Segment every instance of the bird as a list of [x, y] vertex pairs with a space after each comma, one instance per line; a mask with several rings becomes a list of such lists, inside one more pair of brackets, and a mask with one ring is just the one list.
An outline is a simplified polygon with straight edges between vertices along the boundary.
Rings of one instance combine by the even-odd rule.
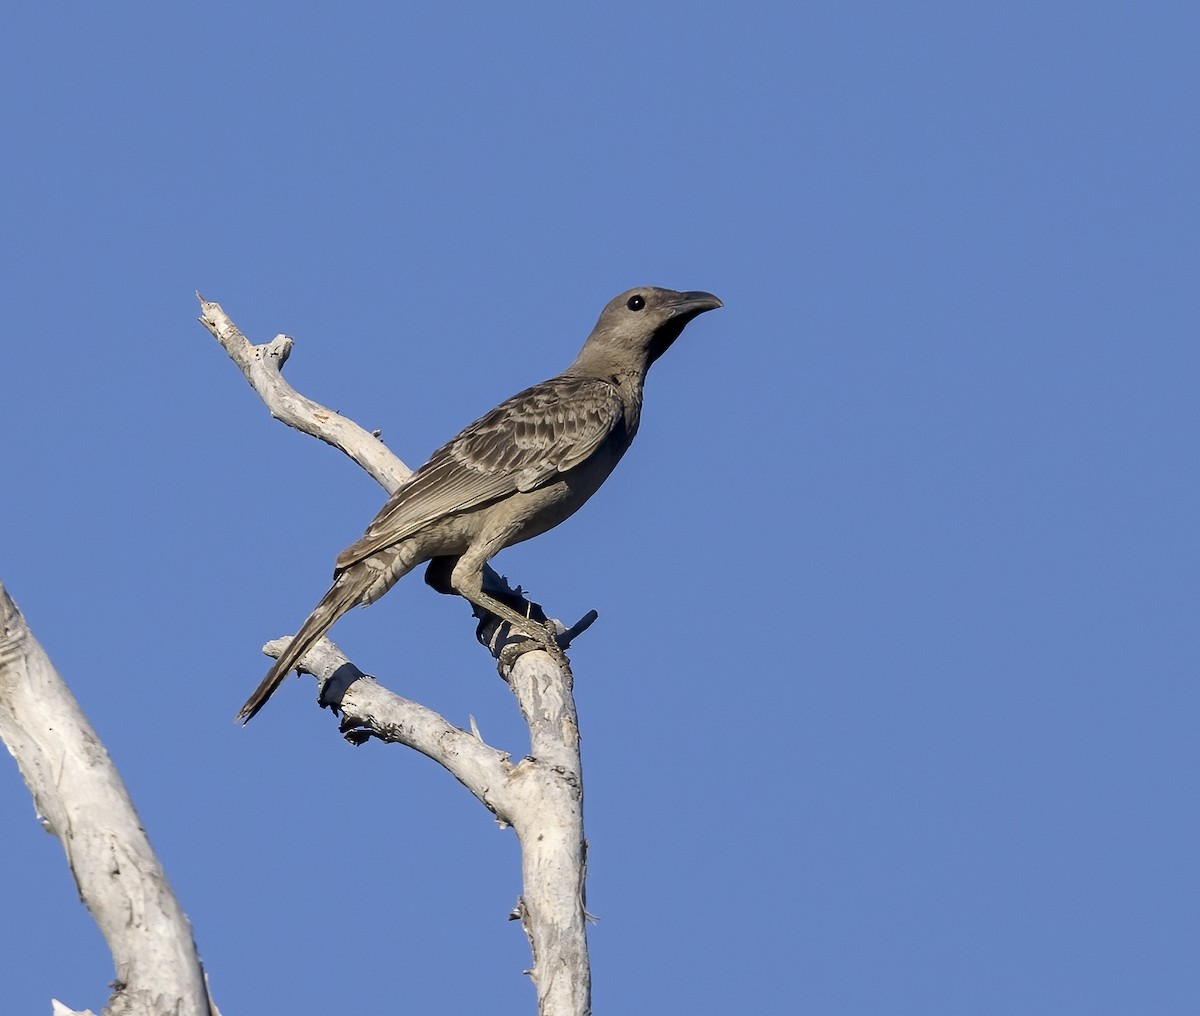
[[609, 301], [573, 363], [562, 373], [513, 395], [444, 444], [392, 494], [360, 539], [337, 556], [332, 584], [234, 720], [244, 724], [256, 715], [294, 666], [350, 607], [375, 603], [403, 576], [424, 562], [430, 562], [429, 582], [441, 591], [455, 593], [507, 622], [517, 632], [550, 649], [553, 636], [541, 625], [483, 590], [483, 567], [501, 550], [544, 533], [569, 517], [595, 493], [628, 449], [639, 427], [646, 373], [696, 316], [724, 305], [711, 293], [644, 286], [626, 291]]

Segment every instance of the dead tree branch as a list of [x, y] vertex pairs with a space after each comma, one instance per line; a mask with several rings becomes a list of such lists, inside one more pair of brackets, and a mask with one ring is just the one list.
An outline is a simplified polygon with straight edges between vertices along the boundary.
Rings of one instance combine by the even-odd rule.
[[[514, 827], [521, 845], [524, 891], [512, 916], [521, 920], [530, 942], [534, 963], [529, 973], [537, 988], [539, 1016], [585, 1016], [590, 1013], [590, 971], [587, 953], [584, 898], [586, 844], [583, 837], [582, 784], [578, 726], [570, 667], [564, 655], [504, 644], [504, 628], [489, 616], [481, 619], [479, 639], [492, 650], [530, 728], [531, 754], [514, 765], [507, 754], [484, 743], [478, 733], [461, 730], [432, 710], [393, 693], [367, 679], [326, 638], [305, 656], [299, 669], [317, 677], [322, 701], [341, 712], [341, 732], [355, 744], [374, 738], [420, 750], [447, 769], [505, 824]], [[201, 298], [201, 322], [227, 351], [275, 418], [346, 453], [391, 493], [411, 473], [374, 434], [294, 391], [280, 373], [293, 344], [285, 335], [259, 347], [250, 343], [219, 305]], [[559, 637], [563, 647], [596, 618], [592, 612]], [[280, 640], [265, 645], [264, 652], [276, 658], [288, 642]], [[485, 578], [494, 590], [508, 587], [490, 568]]]
[[[0, 585], [0, 734], [18, 765], [33, 798], [39, 822], [61, 841], [82, 899], [93, 916], [113, 954], [116, 976], [104, 1016], [216, 1016], [188, 921], [147, 838], [125, 787], [105, 748], [7, 592]], [[54, 1013], [64, 1016], [74, 1012], [55, 1000]]]

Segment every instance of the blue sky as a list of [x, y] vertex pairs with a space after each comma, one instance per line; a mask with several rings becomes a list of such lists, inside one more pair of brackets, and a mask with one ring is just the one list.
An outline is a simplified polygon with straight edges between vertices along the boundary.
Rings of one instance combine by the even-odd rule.
[[[495, 562], [559, 616], [602, 615], [573, 653], [585, 753], [596, 1012], [1020, 1014], [1194, 1013], [1200, 1001], [1197, 852], [1198, 354], [1200, 13], [1187, 4], [643, 4], [471, 4], [449, 13], [378, 4], [33, 5], [5, 12], [0, 72], [4, 484], [0, 484], [0, 574], [114, 755], [188, 914], [224, 1011], [326, 1014], [354, 998], [389, 1011], [530, 1013], [527, 942], [505, 918], [519, 891], [516, 842], [446, 773], [410, 751], [342, 745], [307, 681], [290, 681], [245, 731], [230, 718], [267, 669], [261, 643], [293, 630], [323, 591], [335, 553], [359, 535], [384, 496], [350, 461], [274, 422], [199, 323], [193, 291], [220, 302], [252, 338], [296, 337], [286, 375], [299, 390], [373, 428], [411, 465], [500, 399], [568, 364], [606, 300], [633, 284], [711, 290], [727, 307], [696, 321], [651, 374], [638, 444], [579, 516]], [[0, 1012], [45, 1012], [52, 994], [77, 1008], [102, 1006], [110, 961], [13, 766], [0, 779], [0, 850], [8, 875], [0, 943]], [[338, 624], [333, 637], [363, 668], [517, 755], [525, 749], [514, 705], [472, 637], [467, 608], [412, 581]]]

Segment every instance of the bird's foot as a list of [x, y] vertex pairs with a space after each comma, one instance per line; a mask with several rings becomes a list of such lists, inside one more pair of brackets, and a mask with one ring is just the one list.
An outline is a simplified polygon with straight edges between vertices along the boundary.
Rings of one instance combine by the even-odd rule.
[[541, 606], [525, 598], [520, 589], [506, 589], [504, 599], [487, 595], [478, 597], [481, 602], [472, 601], [473, 612], [479, 621], [476, 633], [477, 640], [499, 659], [501, 651], [512, 657], [536, 648], [548, 653], [558, 661], [565, 661], [565, 649], [574, 637], [587, 628], [595, 618], [595, 611], [591, 612], [570, 629], [566, 629], [559, 621], [547, 618]]
[[480, 631], [480, 640], [498, 660], [503, 656], [514, 658], [525, 652], [540, 650], [547, 652], [557, 661], [565, 661], [565, 653], [559, 641], [561, 634], [561, 626], [552, 621], [541, 622], [535, 618], [523, 617], [516, 619], [500, 619], [493, 616], [493, 620], [499, 622], [488, 632]]
[[523, 618], [520, 624], [509, 621], [504, 622], [509, 626], [509, 633], [505, 641], [515, 638], [522, 638], [536, 643], [538, 647], [554, 655], [562, 655], [562, 650], [558, 641], [559, 629], [555, 622], [548, 620], [544, 623], [532, 618]]

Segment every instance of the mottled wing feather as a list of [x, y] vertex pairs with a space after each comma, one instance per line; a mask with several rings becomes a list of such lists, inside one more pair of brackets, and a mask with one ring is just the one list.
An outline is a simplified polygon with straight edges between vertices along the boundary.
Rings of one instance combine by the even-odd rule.
[[363, 559], [443, 516], [468, 511], [516, 492], [534, 490], [588, 459], [620, 424], [625, 408], [615, 385], [598, 379], [557, 377], [515, 395], [471, 425], [437, 451], [391, 497], [359, 541], [341, 553], [337, 563], [340, 568]]

